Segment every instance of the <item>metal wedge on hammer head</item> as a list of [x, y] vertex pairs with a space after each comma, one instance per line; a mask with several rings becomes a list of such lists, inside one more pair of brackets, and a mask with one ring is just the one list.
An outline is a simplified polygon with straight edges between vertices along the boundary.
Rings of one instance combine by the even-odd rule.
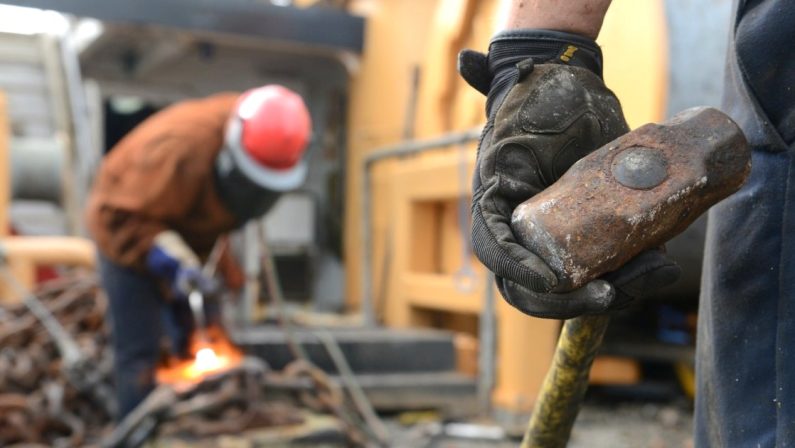
[[518, 206], [512, 215], [512, 228], [519, 242], [546, 261], [558, 278], [557, 292], [575, 289], [606, 273], [617, 269], [642, 251], [659, 246], [683, 231], [698, 217], [710, 207], [738, 190], [750, 172], [750, 154], [744, 134], [728, 116], [713, 108], [694, 108], [681, 112], [663, 124], [647, 124], [611, 142], [578, 161], [553, 185]]

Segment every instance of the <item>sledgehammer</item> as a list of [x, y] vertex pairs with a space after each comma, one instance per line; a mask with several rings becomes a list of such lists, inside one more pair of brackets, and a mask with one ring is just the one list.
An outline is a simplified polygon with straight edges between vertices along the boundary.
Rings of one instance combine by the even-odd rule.
[[[519, 242], [545, 260], [558, 277], [560, 290], [573, 290], [619, 267], [643, 251], [660, 246], [684, 230], [710, 207], [738, 190], [750, 171], [750, 153], [743, 133], [728, 116], [712, 108], [695, 108], [684, 111], [663, 124], [647, 124], [605, 145], [574, 164], [558, 181], [544, 191], [518, 206], [513, 213], [512, 228]], [[590, 368], [609, 321], [609, 316], [580, 316], [565, 322], [552, 363], [543, 384], [521, 446], [550, 448], [565, 447], [587, 387]]]

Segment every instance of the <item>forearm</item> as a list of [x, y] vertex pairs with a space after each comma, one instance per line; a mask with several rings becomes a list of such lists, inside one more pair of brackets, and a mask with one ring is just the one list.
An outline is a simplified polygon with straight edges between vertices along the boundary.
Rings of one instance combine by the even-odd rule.
[[505, 29], [529, 28], [534, 29], [545, 29], [568, 32], [585, 36], [595, 40], [598, 35], [611, 0], [512, 0], [510, 4]]

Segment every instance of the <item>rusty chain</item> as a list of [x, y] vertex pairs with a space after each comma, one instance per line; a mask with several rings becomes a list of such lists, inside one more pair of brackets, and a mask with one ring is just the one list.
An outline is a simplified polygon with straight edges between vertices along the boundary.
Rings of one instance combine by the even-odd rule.
[[[101, 443], [114, 447], [112, 437], [123, 423], [114, 428], [111, 415], [101, 406], [97, 406], [94, 398], [74, 387], [66, 373], [56, 345], [47, 331], [22, 303], [0, 304], [0, 432], [0, 446], [59, 447], [96, 446]], [[307, 363], [296, 361], [280, 372], [267, 371], [258, 361], [247, 358], [240, 367], [181, 391], [171, 391], [164, 395], [174, 397], [166, 405], [161, 402], [152, 409], [142, 409], [141, 414], [151, 411], [148, 430], [139, 433], [147, 436], [136, 444], [156, 433], [163, 435], [188, 435], [202, 437], [226, 433], [238, 433], [247, 429], [300, 423], [300, 407], [331, 414], [339, 418], [351, 446], [366, 446], [368, 437], [346, 409], [344, 396], [339, 387], [322, 371]], [[112, 383], [112, 360], [109, 331], [106, 325], [105, 315], [108, 304], [95, 275], [84, 272], [73, 272], [37, 287], [35, 294], [48, 310], [77, 342], [82, 356], [90, 362], [97, 378], [110, 387]], [[289, 391], [290, 402], [272, 402], [265, 394], [273, 389]], [[118, 440], [129, 441], [125, 436]]]
[[[77, 389], [67, 377], [57, 346], [43, 326], [21, 302], [0, 307], [0, 421], [8, 423], [0, 426], [0, 445], [23, 444], [39, 444], [47, 446], [78, 446], [92, 443], [107, 429], [111, 419], [104, 406], [97, 406], [93, 399]], [[48, 310], [74, 338], [95, 372], [109, 387], [111, 370], [109, 336], [103, 322], [107, 303], [95, 276], [81, 271], [44, 284], [35, 292]]]

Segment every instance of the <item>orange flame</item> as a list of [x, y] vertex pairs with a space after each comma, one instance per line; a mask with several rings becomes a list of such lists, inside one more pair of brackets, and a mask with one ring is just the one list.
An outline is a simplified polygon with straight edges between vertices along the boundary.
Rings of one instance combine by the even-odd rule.
[[184, 384], [196, 384], [209, 375], [223, 372], [240, 364], [242, 360], [242, 354], [229, 340], [219, 327], [211, 327], [206, 330], [206, 339], [201, 339], [195, 332], [191, 338], [191, 352], [193, 359], [185, 359], [169, 358], [164, 365], [159, 368], [156, 373], [156, 379], [159, 384], [179, 385]]

